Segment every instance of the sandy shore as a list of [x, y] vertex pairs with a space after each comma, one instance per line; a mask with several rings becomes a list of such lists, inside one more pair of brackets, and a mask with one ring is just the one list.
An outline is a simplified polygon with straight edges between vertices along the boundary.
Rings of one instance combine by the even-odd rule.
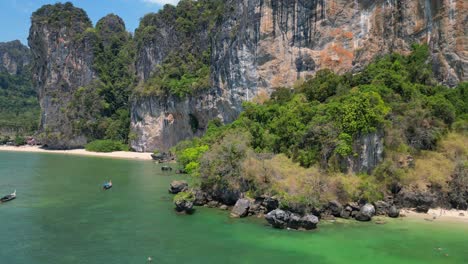
[[22, 146], [18, 147], [12, 146], [0, 146], [0, 151], [28, 152], [43, 153], [51, 153], [71, 155], [91, 156], [100, 157], [116, 158], [127, 159], [148, 160], [152, 160], [151, 153], [124, 152], [123, 151], [107, 153], [100, 153], [87, 151], [84, 149], [62, 150], [51, 150], [43, 149], [39, 146]]
[[426, 213], [419, 213], [409, 210], [401, 210], [401, 214], [402, 214], [409, 218], [419, 219], [434, 222], [461, 222], [468, 223], [468, 211], [454, 210], [456, 209], [448, 210], [440, 208], [434, 208], [436, 209], [431, 209]]

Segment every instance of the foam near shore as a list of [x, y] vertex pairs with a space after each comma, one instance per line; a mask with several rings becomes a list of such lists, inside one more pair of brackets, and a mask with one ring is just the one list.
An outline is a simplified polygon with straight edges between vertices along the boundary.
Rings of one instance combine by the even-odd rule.
[[50, 153], [72, 155], [91, 156], [95, 157], [99, 157], [118, 158], [125, 159], [148, 160], [152, 160], [151, 153], [126, 152], [122, 151], [113, 152], [109, 153], [105, 153], [91, 152], [84, 149], [62, 150], [50, 150], [42, 148], [39, 146], [18, 146], [20, 147], [12, 146], [0, 146], [0, 151], [28, 152], [41, 153]]

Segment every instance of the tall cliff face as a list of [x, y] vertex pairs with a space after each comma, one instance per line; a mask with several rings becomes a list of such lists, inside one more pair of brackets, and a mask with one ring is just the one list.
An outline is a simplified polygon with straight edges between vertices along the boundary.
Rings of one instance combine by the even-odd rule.
[[[329, 68], [339, 73], [361, 69], [377, 56], [392, 52], [408, 53], [413, 43], [427, 43], [431, 51], [437, 77], [441, 82], [450, 85], [467, 80], [468, 58], [466, 43], [466, 26], [468, 10], [466, 1], [458, 0], [431, 1], [427, 0], [406, 1], [390, 0], [358, 0], [354, 1], [338, 0], [289, 1], [283, 0], [229, 0], [224, 3], [224, 14], [218, 19], [215, 27], [208, 34], [205, 29], [196, 33], [197, 39], [194, 46], [211, 49], [211, 89], [181, 99], [173, 96], [143, 96], [132, 102], [132, 129], [134, 137], [132, 147], [139, 151], [151, 151], [156, 148], [165, 150], [179, 141], [202, 133], [209, 119], [216, 117], [225, 122], [231, 122], [241, 110], [241, 102], [252, 98], [261, 93], [270, 94], [275, 87], [289, 86], [299, 79], [313, 74], [320, 69]], [[152, 40], [142, 43], [138, 48], [137, 73], [141, 82], [145, 82], [169, 54], [177, 52], [181, 43], [171, 21], [176, 19], [164, 20], [148, 33]], [[188, 129], [194, 116], [199, 126], [193, 130]]]
[[230, 5], [238, 8], [224, 19], [221, 30], [214, 42], [213, 63], [214, 68], [213, 75], [216, 86], [232, 89], [239, 88], [254, 95], [262, 88], [271, 92], [271, 88], [290, 85], [299, 78], [312, 74], [320, 69], [329, 68], [339, 73], [360, 69], [371, 61], [376, 56], [392, 52], [409, 53], [412, 43], [427, 43], [431, 50], [437, 76], [441, 82], [451, 85], [468, 78], [466, 74], [468, 59], [466, 51], [466, 28], [459, 26], [467, 23], [467, 1], [429, 1], [425, 0], [409, 1], [372, 1], [316, 0], [312, 1], [248, 0], [239, 5], [239, 1], [230, 1]]
[[93, 40], [86, 33], [86, 29], [92, 27], [91, 22], [83, 10], [75, 7], [69, 3], [63, 4], [47, 5], [34, 12], [31, 19], [31, 26], [28, 40], [32, 55], [32, 64], [33, 82], [38, 92], [41, 108], [41, 118], [39, 130], [44, 134], [44, 143], [52, 148], [71, 148], [83, 146], [86, 142], [86, 138], [82, 135], [73, 131], [73, 121], [64, 112], [72, 99], [74, 93], [79, 87], [87, 85], [92, 81], [95, 75], [92, 69], [93, 57]]
[[7, 72], [12, 75], [21, 74], [30, 63], [30, 53], [29, 48], [23, 45], [19, 40], [14, 40], [16, 41], [4, 42], [0, 43], [0, 72]]
[[[216, 0], [210, 1], [203, 0], [203, 7], [192, 5], [190, 1], [181, 2], [178, 8], [167, 5], [160, 13], [144, 16], [134, 36], [137, 43], [136, 73], [140, 87], [144, 86], [154, 78], [159, 76], [159, 83], [157, 91], [150, 94], [138, 94], [132, 99], [131, 124], [131, 147], [137, 151], [167, 150], [182, 140], [202, 134], [210, 119], [219, 118], [227, 122], [233, 121], [240, 111], [240, 100], [238, 107], [234, 105], [224, 93], [224, 91], [211, 85], [209, 68], [212, 43], [212, 35], [216, 30], [215, 23], [219, 16], [219, 9], [224, 8], [223, 1]], [[196, 81], [196, 89], [181, 96], [165, 90], [164, 78], [182, 79], [187, 78]], [[206, 68], [206, 74], [202, 71], [204, 68]]]

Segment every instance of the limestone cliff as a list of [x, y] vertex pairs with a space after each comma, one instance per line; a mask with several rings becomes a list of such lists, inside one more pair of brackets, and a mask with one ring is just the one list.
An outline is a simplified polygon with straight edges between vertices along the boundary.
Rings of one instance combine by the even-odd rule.
[[[463, 0], [447, 0], [441, 1], [419, 0], [412, 1], [380, 0], [375, 1], [363, 0], [314, 0], [308, 1], [290, 0], [230, 0], [225, 2], [223, 15], [217, 20], [217, 24], [207, 33], [206, 28], [193, 34], [197, 39], [189, 44], [202, 50], [211, 50], [211, 89], [181, 98], [173, 96], [142, 96], [132, 102], [132, 147], [138, 151], [151, 151], [156, 148], [166, 150], [179, 141], [203, 133], [209, 119], [216, 117], [225, 122], [231, 122], [241, 110], [241, 102], [253, 98], [260, 93], [270, 94], [275, 87], [291, 85], [297, 80], [324, 68], [329, 68], [339, 73], [359, 70], [377, 56], [391, 52], [408, 53], [412, 43], [427, 43], [431, 51], [437, 77], [443, 84], [452, 85], [467, 79], [468, 57], [466, 43], [467, 2]], [[155, 28], [147, 29], [149, 41], [141, 42], [138, 49], [137, 74], [141, 82], [145, 82], [167, 56], [179, 50], [182, 43], [174, 25], [178, 17], [166, 18], [156, 18]], [[382, 154], [377, 144], [380, 140], [363, 137], [370, 145], [361, 152], [381, 155], [376, 157], [362, 157], [362, 162], [357, 167], [367, 170], [366, 160], [379, 160]], [[192, 126], [195, 117], [197, 128]], [[173, 16], [178, 16], [174, 10]]]
[[74, 92], [81, 86], [85, 86], [91, 82], [95, 75], [92, 69], [93, 57], [92, 47], [93, 49], [92, 39], [87, 36], [86, 30], [92, 26], [91, 22], [85, 12], [81, 9], [73, 7], [70, 3], [63, 4], [47, 5], [34, 12], [31, 18], [31, 26], [28, 40], [32, 55], [32, 64], [33, 82], [38, 92], [41, 108], [41, 118], [39, 130], [44, 134], [43, 142], [50, 148], [71, 148], [83, 146], [86, 142], [86, 138], [82, 135], [73, 131], [73, 123], [64, 112], [73, 97]]
[[7, 72], [12, 75], [16, 75], [22, 73], [25, 69], [25, 67], [29, 65], [30, 61], [30, 55], [29, 48], [23, 45], [19, 40], [14, 40], [16, 41], [4, 42], [0, 43], [0, 72]]

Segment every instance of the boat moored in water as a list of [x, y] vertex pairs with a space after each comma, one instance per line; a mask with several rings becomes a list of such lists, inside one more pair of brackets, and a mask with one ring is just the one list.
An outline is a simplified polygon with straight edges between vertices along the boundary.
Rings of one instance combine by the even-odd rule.
[[14, 192], [1, 198], [0, 197], [0, 201], [1, 203], [10, 201], [16, 198], [16, 189]]
[[112, 188], [113, 184], [112, 186], [112, 181], [108, 181], [110, 182], [107, 182], [103, 184], [103, 188], [104, 190], [108, 190]]

